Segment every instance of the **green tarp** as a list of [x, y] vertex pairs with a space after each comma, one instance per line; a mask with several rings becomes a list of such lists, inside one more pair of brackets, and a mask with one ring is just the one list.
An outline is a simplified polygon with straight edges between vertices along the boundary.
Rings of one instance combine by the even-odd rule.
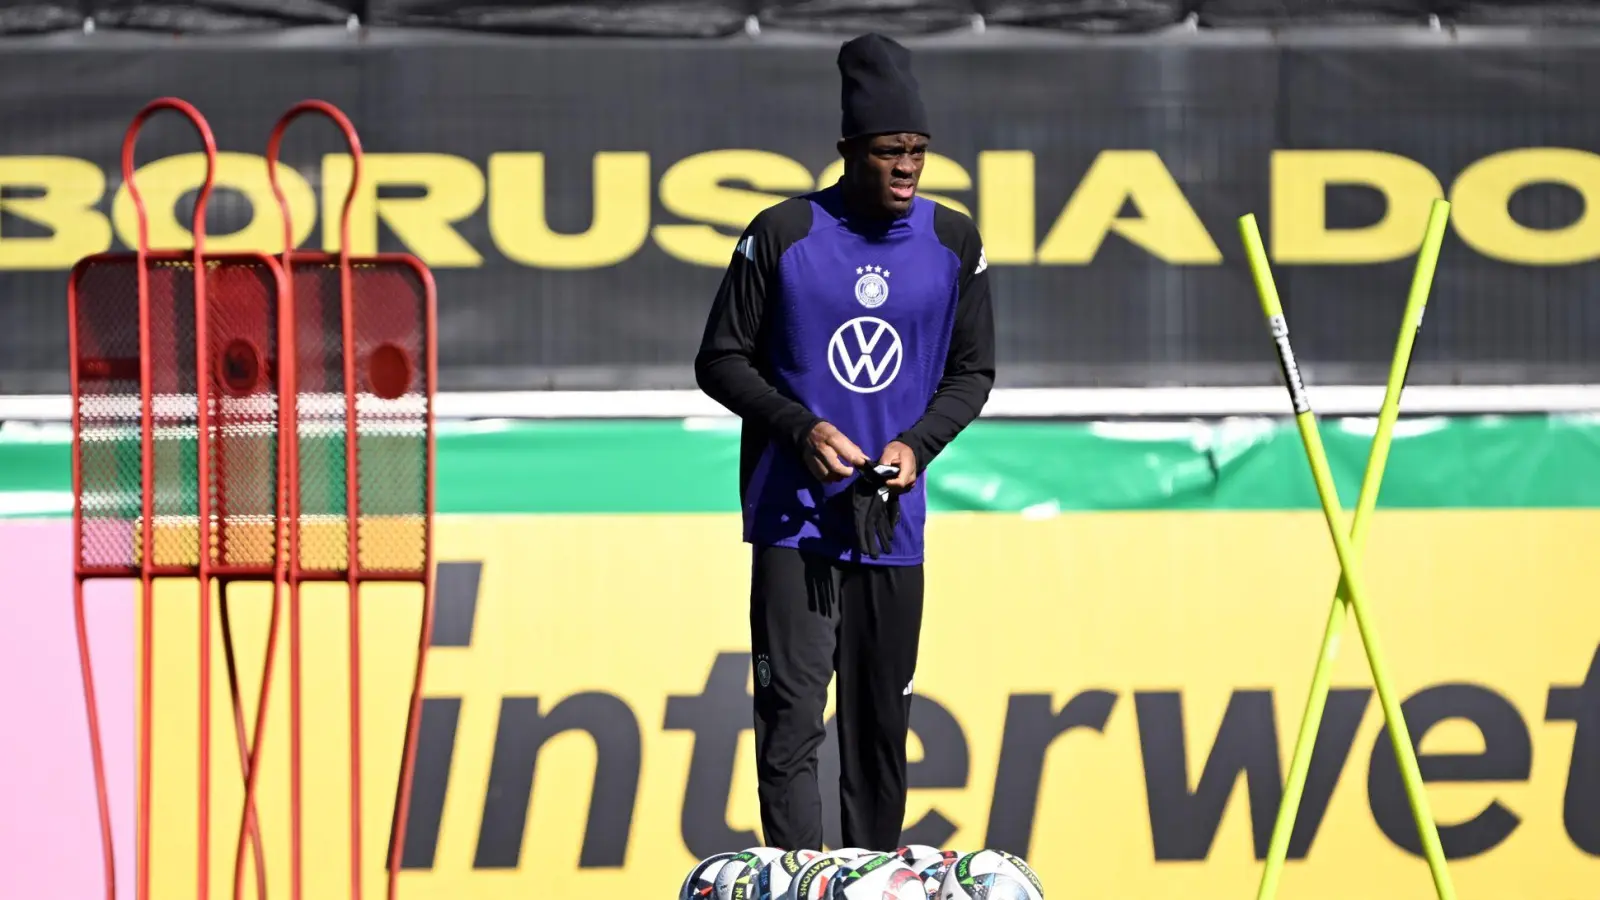
[[[958, 438], [927, 475], [934, 510], [1022, 513], [1035, 511], [1313, 509], [1318, 503], [1298, 433], [1292, 421], [1253, 419], [1191, 424], [980, 421]], [[450, 423], [440, 425], [437, 494], [439, 513], [686, 513], [737, 511], [738, 425], [706, 425], [673, 420]], [[1600, 507], [1600, 417], [1520, 416], [1407, 419], [1397, 429], [1380, 504], [1392, 508], [1511, 508]], [[70, 464], [63, 428], [0, 430], [0, 516], [66, 515], [70, 510]], [[1352, 507], [1367, 456], [1374, 419], [1324, 420], [1322, 430], [1344, 506]]]

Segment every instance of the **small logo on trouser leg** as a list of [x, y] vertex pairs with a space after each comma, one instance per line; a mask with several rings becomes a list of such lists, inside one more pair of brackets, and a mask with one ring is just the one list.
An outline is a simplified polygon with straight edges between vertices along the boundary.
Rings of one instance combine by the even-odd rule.
[[758, 685], [763, 688], [770, 686], [771, 680], [771, 668], [767, 655], [763, 654], [758, 657], [755, 672]]

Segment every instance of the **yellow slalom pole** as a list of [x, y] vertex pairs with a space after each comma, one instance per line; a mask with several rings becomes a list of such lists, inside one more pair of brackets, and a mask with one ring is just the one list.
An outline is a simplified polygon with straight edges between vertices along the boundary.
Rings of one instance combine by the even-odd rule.
[[[1442, 199], [1434, 200], [1410, 288], [1351, 529], [1349, 543], [1357, 559], [1363, 557], [1368, 528], [1376, 506], [1416, 336], [1420, 330], [1451, 206]], [[1347, 613], [1348, 593], [1342, 577], [1337, 586], [1299, 731], [1256, 899], [1271, 900], [1275, 897], [1300, 804], [1331, 681], [1331, 675]]]
[[[1342, 573], [1342, 596], [1354, 611], [1399, 768], [1439, 900], [1455, 900], [1455, 894], [1411, 739], [1397, 695], [1382, 656], [1371, 615], [1358, 557], [1344, 531], [1340, 505], [1323, 443], [1290, 343], [1288, 327], [1254, 215], [1246, 215], [1239, 220], [1239, 227], [1263, 311], [1272, 333], [1296, 420]], [[1314, 739], [1297, 748], [1297, 756], [1303, 751], [1307, 769]], [[1430, 220], [1430, 233], [1435, 223], [1448, 208], [1436, 204]], [[1299, 803], [1298, 790], [1292, 800], [1286, 791], [1284, 802], [1293, 814]], [[1307, 716], [1313, 733], [1322, 716]], [[1331, 656], [1326, 639], [1323, 652], [1331, 669]], [[1286, 844], [1289, 828], [1281, 838]], [[1302, 723], [1302, 739], [1308, 725]], [[1334, 630], [1330, 640], [1338, 640]]]

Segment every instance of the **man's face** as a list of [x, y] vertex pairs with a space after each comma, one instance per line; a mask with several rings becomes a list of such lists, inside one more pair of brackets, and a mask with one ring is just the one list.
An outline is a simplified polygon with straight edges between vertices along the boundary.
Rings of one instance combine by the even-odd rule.
[[854, 148], [853, 173], [854, 188], [859, 192], [858, 196], [892, 215], [904, 214], [911, 206], [923, 168], [929, 139], [922, 135], [902, 133], [875, 136]]

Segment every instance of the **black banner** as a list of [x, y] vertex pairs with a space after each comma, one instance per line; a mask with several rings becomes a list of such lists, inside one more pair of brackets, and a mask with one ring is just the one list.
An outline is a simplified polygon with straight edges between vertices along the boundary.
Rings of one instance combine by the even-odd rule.
[[[1466, 42], [1215, 39], [1086, 45], [988, 37], [918, 43], [917, 68], [936, 127], [924, 192], [971, 212], [983, 232], [996, 290], [1002, 386], [1276, 384], [1275, 359], [1241, 252], [1237, 217], [1258, 215], [1309, 382], [1382, 382], [1430, 201], [1442, 192], [1455, 206], [1413, 372], [1413, 382], [1595, 381], [1600, 375], [1600, 99], [1600, 40], [1574, 33]], [[260, 158], [273, 120], [294, 101], [317, 96], [342, 106], [360, 129], [374, 193], [355, 205], [356, 249], [410, 249], [432, 264], [440, 286], [442, 387], [446, 389], [687, 387], [704, 316], [739, 229], [762, 207], [831, 179], [838, 120], [834, 38], [711, 43], [372, 36], [367, 41], [213, 38], [202, 44], [30, 47], [0, 55], [0, 393], [65, 391], [65, 273], [74, 260], [133, 234], [116, 159], [125, 124], [150, 98], [175, 93], [200, 106], [226, 152], [209, 231], [275, 252], [280, 231]], [[333, 130], [311, 118], [294, 128], [283, 153], [307, 248], [332, 239], [349, 168]], [[157, 235], [182, 236], [200, 170], [192, 130], [174, 115], [152, 121], [137, 150]]]

